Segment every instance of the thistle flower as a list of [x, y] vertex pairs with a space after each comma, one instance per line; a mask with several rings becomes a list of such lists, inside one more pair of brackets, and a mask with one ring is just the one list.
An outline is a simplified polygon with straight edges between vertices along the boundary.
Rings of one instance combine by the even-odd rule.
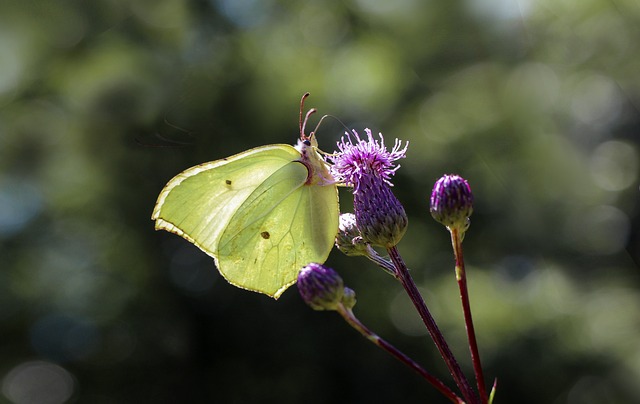
[[450, 230], [454, 228], [462, 232], [466, 231], [469, 225], [469, 218], [473, 211], [473, 196], [469, 184], [465, 179], [457, 175], [444, 175], [435, 183], [430, 200], [430, 212], [434, 219], [444, 225]]
[[374, 139], [371, 131], [368, 127], [365, 131], [367, 135], [367, 140], [361, 139], [356, 131], [352, 131], [356, 143], [354, 144], [350, 134], [346, 133], [337, 144], [339, 151], [328, 157], [332, 162], [331, 173], [338, 181], [354, 188], [354, 192], [358, 191], [361, 177], [368, 175], [374, 175], [383, 179], [388, 185], [392, 186], [390, 179], [400, 166], [394, 167], [394, 162], [406, 156], [408, 142], [403, 149], [401, 143], [397, 138], [393, 148], [390, 152], [385, 148], [383, 134], [379, 134], [380, 142]]
[[403, 147], [400, 141], [396, 139], [393, 149], [389, 152], [385, 146], [383, 137], [380, 133], [380, 141], [374, 139], [370, 129], [365, 129], [367, 136], [366, 140], [360, 138], [357, 132], [353, 131], [355, 142], [348, 132], [338, 144], [339, 151], [327, 158], [332, 161], [331, 173], [337, 180], [349, 186], [353, 187], [356, 224], [365, 242], [387, 248], [394, 246], [398, 243], [404, 234], [408, 223], [407, 217], [403, 207], [392, 192], [390, 179], [400, 166], [395, 166], [395, 161], [405, 157], [408, 144]]
[[315, 263], [310, 263], [299, 272], [297, 283], [300, 294], [304, 301], [315, 310], [336, 310], [338, 306], [342, 301], [345, 289], [343, 281], [336, 271], [323, 265]]

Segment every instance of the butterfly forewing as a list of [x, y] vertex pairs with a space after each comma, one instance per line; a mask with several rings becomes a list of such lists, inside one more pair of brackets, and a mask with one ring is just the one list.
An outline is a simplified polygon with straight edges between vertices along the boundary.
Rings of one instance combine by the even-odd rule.
[[260, 184], [274, 172], [299, 157], [298, 152], [290, 145], [273, 145], [250, 150], [228, 158], [195, 166], [177, 175], [163, 189], [156, 204], [152, 217], [156, 222], [156, 229], [163, 229], [178, 234], [196, 245], [208, 254], [214, 256], [220, 236], [233, 215], [255, 189]]

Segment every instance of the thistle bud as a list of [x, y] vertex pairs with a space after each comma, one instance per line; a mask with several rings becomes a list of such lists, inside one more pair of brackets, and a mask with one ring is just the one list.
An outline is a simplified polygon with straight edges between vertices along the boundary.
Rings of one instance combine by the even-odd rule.
[[354, 194], [354, 209], [358, 228], [364, 240], [369, 243], [387, 248], [397, 245], [406, 231], [408, 220], [404, 208], [395, 196], [386, 182], [382, 179], [372, 175], [360, 177], [359, 189]]
[[315, 310], [335, 310], [341, 302], [344, 294], [345, 287], [342, 279], [337, 272], [330, 268], [316, 263], [311, 263], [303, 268], [299, 273], [297, 283], [300, 294], [304, 301]]
[[469, 222], [469, 218], [473, 211], [473, 196], [469, 184], [465, 179], [457, 175], [444, 175], [435, 183], [430, 200], [430, 212], [434, 219], [448, 228], [457, 230], [463, 232], [468, 228]]
[[345, 286], [343, 296], [341, 301], [343, 305], [346, 309], [350, 310], [355, 306], [356, 302], [356, 296], [355, 291]]
[[336, 247], [347, 256], [367, 256], [367, 245], [361, 236], [359, 229], [357, 228], [355, 215], [351, 213], [340, 214], [339, 229], [335, 242]]

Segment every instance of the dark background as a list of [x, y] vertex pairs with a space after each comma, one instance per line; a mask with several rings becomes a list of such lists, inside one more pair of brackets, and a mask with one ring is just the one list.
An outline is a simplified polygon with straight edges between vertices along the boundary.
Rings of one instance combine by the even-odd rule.
[[[476, 197], [475, 211], [464, 243], [477, 333], [488, 381], [500, 378], [496, 403], [640, 403], [639, 165], [640, 99], [640, 4], [635, 0], [278, 1], [274, 0], [7, 1], [0, 5], [0, 401], [20, 403], [327, 403], [446, 402], [431, 386], [358, 335], [334, 313], [316, 313], [303, 304], [294, 286], [278, 301], [228, 285], [216, 272], [212, 259], [176, 235], [154, 231], [150, 216], [159, 190], [174, 175], [190, 166], [270, 143], [296, 143], [300, 95], [311, 91], [307, 106], [335, 116], [350, 128], [384, 133], [389, 146], [396, 137], [410, 142], [408, 154], [394, 180], [394, 191], [409, 214], [409, 229], [399, 247], [441, 328], [466, 371], [471, 375], [447, 231], [429, 217], [427, 199], [434, 181], [446, 172], [467, 177]], [[357, 293], [356, 314], [364, 323], [452, 385], [443, 365], [399, 284], [363, 259], [347, 258], [334, 251], [328, 261]], [[321, 148], [331, 152], [345, 128], [335, 120], [325, 120], [318, 133]], [[343, 192], [341, 210], [351, 211], [348, 192]]]

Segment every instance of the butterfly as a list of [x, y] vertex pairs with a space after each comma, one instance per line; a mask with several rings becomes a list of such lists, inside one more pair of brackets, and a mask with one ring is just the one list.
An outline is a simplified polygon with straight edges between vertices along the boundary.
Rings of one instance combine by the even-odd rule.
[[238, 287], [262, 293], [277, 299], [290, 286], [295, 283], [300, 269], [311, 262], [324, 263], [332, 248], [338, 230], [339, 210], [337, 183], [330, 174], [327, 164], [319, 153], [315, 132], [305, 135], [305, 126], [314, 109], [308, 111], [303, 121], [304, 100], [310, 93], [306, 93], [300, 101], [300, 137], [296, 145], [276, 144], [257, 147], [229, 157], [191, 167], [172, 178], [161, 191], [152, 214], [156, 230], [165, 230], [183, 237], [214, 258], [218, 270], [228, 282]]

